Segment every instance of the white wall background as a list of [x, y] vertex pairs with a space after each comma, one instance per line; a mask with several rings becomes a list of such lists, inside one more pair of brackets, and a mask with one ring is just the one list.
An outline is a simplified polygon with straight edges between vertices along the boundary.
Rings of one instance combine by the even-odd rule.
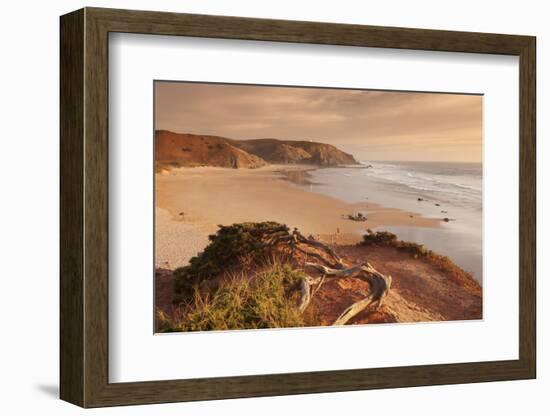
[[547, 182], [550, 170], [541, 166], [550, 162], [550, 146], [545, 143], [543, 125], [545, 105], [550, 99], [546, 62], [550, 54], [550, 29], [545, 2], [527, 0], [521, 1], [395, 1], [359, 2], [351, 0], [312, 1], [284, 0], [273, 1], [157, 0], [84, 1], [53, 0], [46, 2], [21, 0], [17, 2], [4, 2], [0, 16], [1, 44], [0, 79], [0, 120], [1, 124], [0, 181], [3, 197], [0, 204], [0, 258], [1, 264], [0, 317], [2, 330], [0, 348], [0, 408], [3, 414], [28, 414], [37, 413], [61, 415], [79, 414], [83, 410], [58, 400], [58, 123], [59, 52], [58, 16], [84, 6], [96, 6], [286, 19], [537, 35], [538, 45], [538, 214], [538, 275], [539, 351], [538, 380], [299, 396], [117, 408], [87, 411], [88, 414], [142, 415], [279, 414], [301, 412], [328, 415], [350, 412], [411, 415], [518, 414], [544, 415], [549, 412], [550, 362], [545, 355], [549, 332], [542, 330], [549, 310], [542, 303], [550, 299], [549, 286], [544, 280], [543, 240], [550, 237], [548, 222], [543, 222], [542, 212], [549, 207], [548, 190], [543, 196], [543, 183]]

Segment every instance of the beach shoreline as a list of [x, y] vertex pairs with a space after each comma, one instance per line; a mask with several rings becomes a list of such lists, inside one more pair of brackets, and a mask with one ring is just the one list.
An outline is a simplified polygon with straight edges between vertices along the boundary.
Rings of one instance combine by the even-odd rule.
[[[317, 168], [305, 165], [270, 165], [255, 169], [239, 169], [208, 167], [178, 168], [162, 173], [155, 173], [155, 264], [157, 268], [174, 268], [184, 266], [208, 244], [208, 235], [215, 233], [219, 226], [242, 222], [274, 221], [298, 228], [302, 233], [335, 244], [354, 244], [360, 241], [367, 228], [396, 227], [413, 227], [436, 228], [441, 225], [441, 219], [425, 217], [413, 212], [387, 207], [371, 201], [351, 203], [304, 189], [308, 172]], [[366, 216], [366, 221], [353, 221], [346, 216], [361, 213]]]

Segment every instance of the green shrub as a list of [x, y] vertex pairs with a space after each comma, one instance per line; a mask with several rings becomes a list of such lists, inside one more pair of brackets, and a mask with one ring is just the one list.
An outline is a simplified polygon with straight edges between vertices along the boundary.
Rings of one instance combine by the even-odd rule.
[[411, 254], [414, 258], [432, 256], [430, 255], [435, 254], [430, 250], [426, 249], [423, 245], [412, 242], [396, 240], [392, 245], [398, 250], [406, 252]]
[[363, 237], [363, 241], [359, 244], [364, 245], [381, 245], [390, 246], [396, 248], [397, 250], [406, 252], [411, 254], [414, 258], [431, 256], [434, 253], [430, 250], [426, 249], [423, 245], [412, 242], [397, 240], [397, 236], [390, 232], [384, 231], [374, 232], [368, 228], [367, 233]]
[[176, 318], [170, 320], [161, 312], [157, 312], [157, 330], [161, 332], [248, 329], [293, 327], [299, 327], [316, 324], [316, 320], [312, 314], [300, 314], [296, 307], [300, 294], [299, 289], [299, 282], [304, 275], [301, 271], [294, 270], [288, 265], [274, 264], [250, 277], [242, 275], [223, 281], [213, 293], [196, 290], [192, 302], [182, 309], [182, 313]]
[[386, 244], [391, 242], [396, 241], [397, 237], [395, 234], [386, 231], [374, 232], [370, 229], [368, 229], [367, 234], [363, 235], [363, 240], [362, 245], [377, 244]]
[[247, 222], [225, 226], [220, 225], [216, 234], [209, 236], [210, 243], [203, 252], [192, 258], [189, 265], [175, 270], [174, 273], [176, 285], [176, 291], [181, 294], [192, 295], [195, 287], [205, 280], [216, 276], [244, 260], [253, 263], [264, 260], [266, 253], [266, 247], [263, 239], [268, 235], [279, 232], [288, 233], [288, 227], [275, 222]]
[[365, 246], [371, 245], [388, 246], [409, 254], [415, 259], [422, 258], [441, 270], [448, 272], [452, 276], [458, 279], [462, 279], [466, 278], [474, 282], [472, 275], [454, 264], [454, 262], [446, 256], [441, 255], [433, 251], [428, 249], [423, 245], [407, 241], [397, 240], [397, 236], [393, 233], [384, 231], [375, 232], [369, 229], [363, 237], [363, 241], [358, 244]]

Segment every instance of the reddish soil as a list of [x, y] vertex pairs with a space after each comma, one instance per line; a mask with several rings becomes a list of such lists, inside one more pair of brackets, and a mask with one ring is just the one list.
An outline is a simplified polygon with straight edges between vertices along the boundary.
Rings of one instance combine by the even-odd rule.
[[174, 280], [173, 275], [171, 270], [158, 268], [155, 272], [155, 304], [156, 308], [161, 310], [168, 315], [172, 315], [173, 309], [173, 302], [175, 291]]
[[[392, 247], [382, 246], [340, 246], [338, 252], [347, 263], [354, 264], [367, 260], [381, 273], [392, 276], [392, 288], [379, 311], [366, 311], [360, 314], [350, 322], [353, 324], [399, 322], [415, 322], [482, 319], [482, 288], [466, 274], [452, 273], [447, 269], [443, 269], [429, 258], [415, 258]], [[368, 288], [368, 284], [356, 278], [349, 279], [334, 279], [324, 285], [313, 300], [324, 324], [334, 321], [341, 312], [352, 303], [361, 299]]]
[[[482, 289], [471, 277], [454, 266], [450, 267], [444, 266], [430, 257], [415, 258], [410, 254], [389, 246], [350, 246], [336, 246], [336, 250], [346, 263], [352, 265], [368, 260], [374, 268], [384, 274], [393, 276], [391, 289], [381, 308], [375, 311], [367, 309], [351, 320], [350, 324], [440, 321], [482, 319]], [[369, 283], [358, 278], [342, 278], [338, 279], [327, 279], [313, 298], [310, 307], [314, 307], [322, 325], [329, 325], [349, 306], [365, 297], [369, 289]], [[172, 311], [172, 302], [174, 291], [174, 284], [171, 272], [165, 269], [157, 269], [156, 280], [156, 306], [170, 315]]]

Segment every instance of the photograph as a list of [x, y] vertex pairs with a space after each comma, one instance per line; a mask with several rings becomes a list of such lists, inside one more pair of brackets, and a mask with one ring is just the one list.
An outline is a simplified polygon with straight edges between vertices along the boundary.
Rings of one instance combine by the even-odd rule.
[[483, 314], [483, 95], [447, 92], [399, 91], [299, 86], [280, 86], [155, 80], [154, 85], [154, 173], [154, 297], [155, 333], [338, 326], [482, 320]]

